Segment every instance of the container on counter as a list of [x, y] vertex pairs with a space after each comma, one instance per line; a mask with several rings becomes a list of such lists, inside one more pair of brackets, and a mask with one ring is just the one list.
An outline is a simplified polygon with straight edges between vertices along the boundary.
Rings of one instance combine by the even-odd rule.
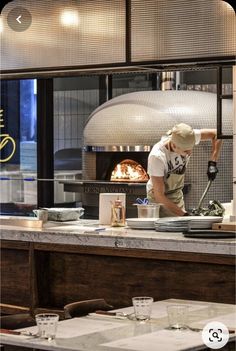
[[114, 201], [118, 199], [122, 201], [122, 205], [126, 208], [126, 194], [124, 193], [100, 193], [99, 196], [99, 224], [106, 225], [110, 225], [111, 223], [111, 204], [115, 202]]
[[123, 206], [122, 202], [118, 197], [113, 203], [112, 201], [111, 210], [111, 226], [116, 227], [120, 227], [125, 226], [125, 207]]
[[137, 205], [138, 214], [138, 218], [159, 218], [159, 213], [160, 205], [156, 204], [137, 204], [136, 207]]

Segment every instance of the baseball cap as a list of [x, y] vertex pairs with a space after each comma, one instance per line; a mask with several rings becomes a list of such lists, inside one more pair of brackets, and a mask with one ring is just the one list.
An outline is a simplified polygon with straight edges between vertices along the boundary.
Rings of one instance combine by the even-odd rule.
[[195, 144], [195, 135], [193, 130], [192, 127], [184, 123], [180, 123], [180, 124], [175, 125], [171, 130], [166, 133], [169, 135], [171, 135], [171, 141], [178, 147], [183, 150], [189, 150], [193, 148]]

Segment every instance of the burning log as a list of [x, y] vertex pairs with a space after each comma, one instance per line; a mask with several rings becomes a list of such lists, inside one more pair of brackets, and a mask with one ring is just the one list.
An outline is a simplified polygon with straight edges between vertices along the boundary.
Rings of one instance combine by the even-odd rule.
[[148, 176], [146, 172], [142, 166], [138, 163], [135, 161], [128, 159], [124, 160], [118, 164], [116, 166], [112, 172], [110, 181], [121, 181], [140, 182], [144, 182], [148, 181]]

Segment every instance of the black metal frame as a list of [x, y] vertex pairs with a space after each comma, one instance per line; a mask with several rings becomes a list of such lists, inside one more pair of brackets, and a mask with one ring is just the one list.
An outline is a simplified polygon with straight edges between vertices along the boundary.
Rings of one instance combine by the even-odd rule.
[[131, 55], [131, 0], [126, 0], [126, 64], [130, 64], [132, 60]]
[[99, 77], [99, 105], [103, 104], [104, 103], [112, 98], [112, 75], [102, 75], [100, 76]]
[[50, 207], [54, 205], [54, 160], [53, 156], [54, 152], [53, 143], [53, 79], [38, 79], [37, 82], [37, 180], [38, 178], [37, 187], [38, 201], [37, 203], [38, 207]]
[[222, 66], [218, 66], [217, 69], [217, 138], [220, 139], [232, 139], [233, 137], [233, 135], [224, 135], [222, 132], [222, 108], [222, 100], [225, 99], [232, 99], [233, 97], [233, 95], [223, 95], [222, 92]]
[[223, 56], [219, 57], [213, 57], [191, 58], [172, 60], [163, 60], [131, 62], [116, 63], [112, 63], [93, 65], [69, 66], [61, 67], [48, 67], [24, 69], [4, 70], [0, 70], [0, 79], [14, 79], [47, 78], [75, 76], [84, 75], [84, 74], [95, 75], [113, 74], [117, 72], [122, 72], [127, 73], [132, 72], [148, 72], [150, 73], [158, 71], [173, 71], [187, 69], [194, 69], [206, 67], [227, 66], [231, 66], [235, 65], [235, 56]]

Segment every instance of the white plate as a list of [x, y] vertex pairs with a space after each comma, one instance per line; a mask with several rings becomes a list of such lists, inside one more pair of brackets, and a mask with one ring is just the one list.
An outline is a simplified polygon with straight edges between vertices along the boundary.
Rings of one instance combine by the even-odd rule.
[[155, 229], [158, 231], [181, 231], [191, 229], [209, 229], [211, 228], [213, 223], [223, 222], [222, 221], [223, 217], [213, 216], [183, 216], [181, 217], [167, 217], [159, 219], [155, 222]]
[[156, 225], [158, 226], [160, 225], [172, 227], [183, 226], [188, 226], [191, 228], [211, 228], [212, 224], [222, 222], [223, 217], [213, 216], [185, 216], [181, 217], [168, 217], [162, 218], [156, 221]]
[[157, 221], [162, 223], [169, 222], [190, 221], [207, 222], [211, 222], [213, 223], [218, 222], [222, 222], [223, 217], [213, 216], [181, 216], [177, 217], [166, 217], [158, 219]]
[[127, 218], [126, 221], [127, 225], [132, 228], [135, 229], [155, 229], [155, 223], [157, 219], [155, 218]]

